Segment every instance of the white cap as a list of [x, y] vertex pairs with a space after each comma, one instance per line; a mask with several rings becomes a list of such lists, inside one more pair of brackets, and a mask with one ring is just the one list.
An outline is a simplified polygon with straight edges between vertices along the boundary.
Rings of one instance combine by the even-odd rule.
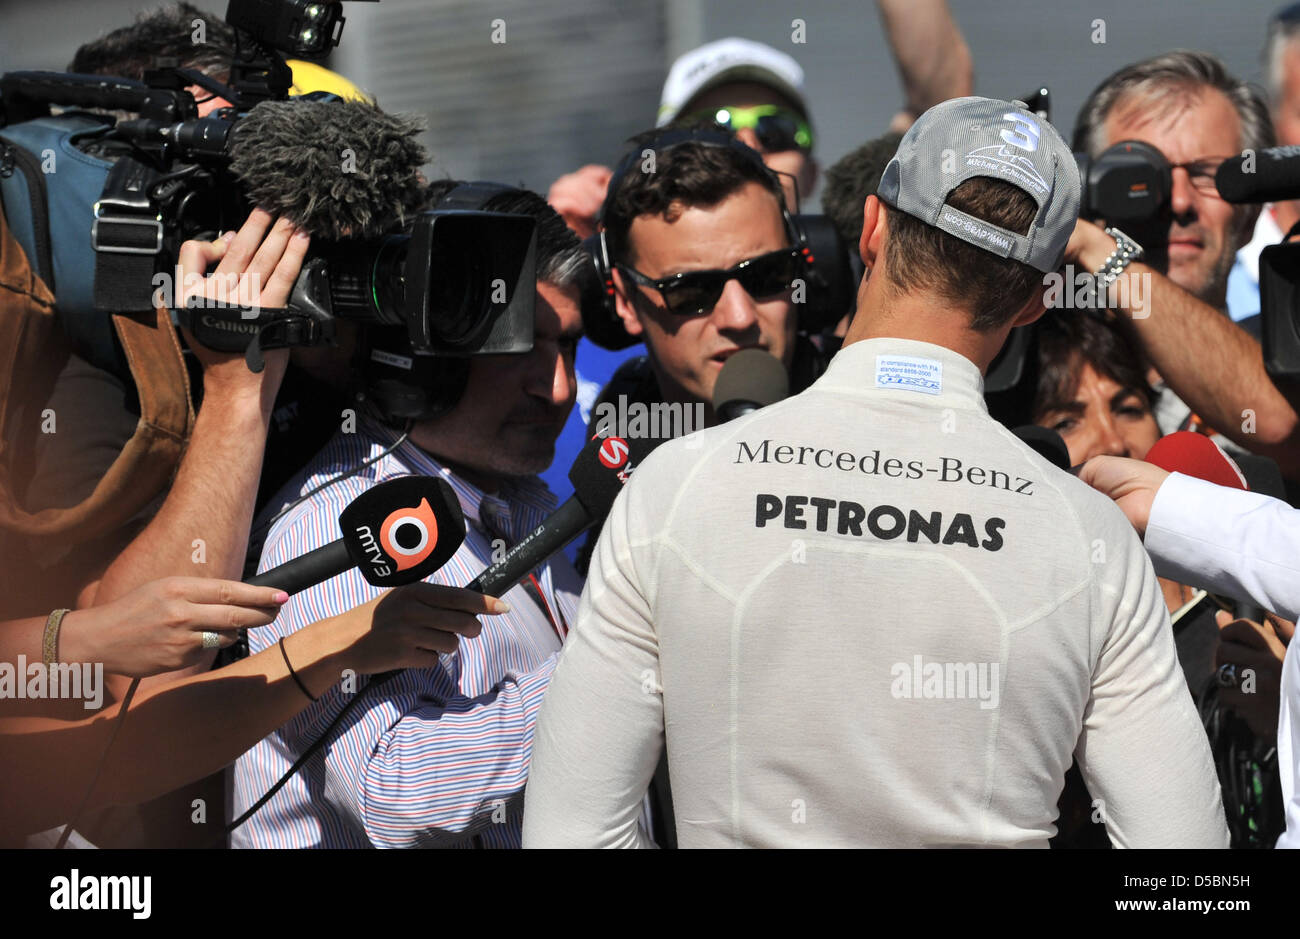
[[762, 43], [740, 38], [730, 37], [700, 46], [682, 55], [673, 63], [663, 88], [656, 126], [663, 126], [674, 120], [691, 100], [710, 88], [734, 81], [751, 81], [771, 87], [788, 97], [808, 116], [803, 94], [804, 74], [798, 63], [790, 56]]

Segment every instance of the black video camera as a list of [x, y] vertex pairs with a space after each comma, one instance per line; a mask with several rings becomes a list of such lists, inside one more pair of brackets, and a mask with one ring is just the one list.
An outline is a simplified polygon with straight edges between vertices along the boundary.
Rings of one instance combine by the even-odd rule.
[[[1300, 386], [1300, 244], [1288, 241], [1300, 228], [1298, 224], [1287, 232], [1282, 242], [1264, 248], [1259, 256], [1260, 338], [1266, 371], [1274, 381], [1288, 385], [1288, 391]], [[1288, 146], [1247, 152], [1223, 162], [1216, 175], [1216, 184], [1224, 200], [1236, 204], [1289, 201], [1300, 197], [1300, 148]]]
[[[252, 207], [229, 169], [231, 143], [240, 122], [261, 102], [288, 100], [292, 74], [284, 56], [319, 57], [338, 43], [344, 21], [341, 2], [312, 3], [305, 0], [231, 0], [225, 17], [238, 36], [228, 86], [187, 68], [166, 68], [147, 73], [145, 81], [54, 72], [13, 72], [0, 77], [0, 197], [7, 222], [39, 275], [54, 294], [62, 328], [81, 357], [126, 379], [130, 373], [108, 313], [149, 314], [156, 306], [157, 276], [172, 275], [181, 243], [191, 238], [209, 239], [240, 225]], [[527, 351], [532, 342], [535, 223], [532, 218], [481, 211], [481, 203], [493, 191], [454, 192], [432, 209], [415, 216], [412, 227], [373, 238], [324, 243], [318, 238], [285, 310], [254, 310], [200, 303], [172, 311], [174, 323], [191, 329], [199, 342], [222, 351], [247, 351], [250, 366], [258, 368], [261, 349], [329, 343], [338, 319], [404, 326], [415, 353], [452, 355]], [[189, 86], [198, 84], [234, 105], [200, 118]], [[103, 113], [125, 111], [137, 116], [123, 120]], [[57, 173], [42, 163], [57, 159]], [[317, 102], [334, 96], [308, 95]]]
[[1091, 160], [1085, 153], [1075, 153], [1082, 184], [1080, 215], [1084, 218], [1118, 228], [1144, 248], [1144, 263], [1164, 272], [1168, 265], [1168, 234], [1171, 221], [1172, 172], [1169, 162], [1157, 148], [1139, 141], [1120, 141]]

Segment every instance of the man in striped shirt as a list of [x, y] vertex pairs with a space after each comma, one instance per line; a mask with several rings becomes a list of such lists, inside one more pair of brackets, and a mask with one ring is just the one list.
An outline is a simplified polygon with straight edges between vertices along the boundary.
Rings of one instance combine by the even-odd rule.
[[[512, 611], [484, 621], [482, 633], [433, 668], [408, 670], [365, 699], [331, 735], [329, 743], [231, 838], [234, 847], [517, 847], [534, 722], [568, 626], [574, 621], [581, 581], [562, 555], [555, 556], [504, 596]], [[463, 587], [554, 510], [555, 498], [535, 475], [552, 462], [555, 440], [575, 400], [574, 352], [581, 329], [580, 300], [590, 268], [577, 239], [539, 196], [513, 190], [488, 199], [486, 210], [529, 214], [538, 220], [537, 283], [534, 344], [531, 353], [472, 357], [450, 409], [412, 424], [408, 440], [393, 448], [401, 432], [370, 415], [358, 421], [354, 432], [341, 432], [289, 483], [267, 512], [303, 498], [270, 525], [259, 569], [268, 570], [337, 538], [339, 513], [363, 491], [387, 479], [408, 474], [442, 475], [457, 493], [469, 530], [460, 550], [430, 581]], [[365, 682], [345, 680], [291, 722], [252, 748], [235, 766], [234, 809], [241, 814], [262, 796], [331, 723]], [[257, 652], [304, 625], [362, 603], [379, 593], [355, 570], [293, 596], [273, 626], [250, 632], [250, 651]], [[435, 360], [447, 372], [457, 367], [446, 359]], [[340, 473], [346, 476], [314, 492]]]

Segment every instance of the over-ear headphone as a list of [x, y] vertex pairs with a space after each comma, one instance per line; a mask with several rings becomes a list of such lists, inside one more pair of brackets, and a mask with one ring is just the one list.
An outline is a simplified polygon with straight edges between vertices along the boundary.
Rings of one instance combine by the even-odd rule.
[[[592, 257], [600, 282], [600, 302], [584, 309], [584, 330], [589, 338], [598, 345], [610, 349], [621, 349], [640, 341], [627, 333], [617, 312], [613, 267], [605, 227], [612, 203], [625, 177], [653, 154], [656, 159], [660, 153], [687, 142], [727, 148], [740, 156], [761, 174], [771, 180], [779, 194], [783, 189], [779, 175], [767, 167], [759, 153], [727, 133], [718, 130], [671, 128], [632, 148], [619, 162], [612, 174], [598, 219], [598, 232], [583, 242]], [[792, 215], [781, 197], [780, 202], [783, 222], [790, 244], [801, 252], [805, 270], [811, 280], [820, 280], [822, 275], [813, 268], [815, 260], [803, 222], [807, 217]]]
[[[454, 408], [465, 392], [471, 360], [470, 356], [414, 355], [406, 326], [366, 325], [360, 332], [355, 363], [362, 380], [362, 388], [358, 396], [378, 419], [388, 424], [400, 426], [410, 421], [428, 420]], [[442, 196], [433, 207], [433, 211], [460, 210], [482, 210], [497, 195], [521, 191], [516, 187], [481, 181], [458, 184]]]

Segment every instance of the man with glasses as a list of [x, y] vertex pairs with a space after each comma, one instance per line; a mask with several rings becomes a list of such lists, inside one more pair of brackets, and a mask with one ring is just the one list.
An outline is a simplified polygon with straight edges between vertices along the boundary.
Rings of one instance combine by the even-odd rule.
[[1137, 140], [1158, 148], [1173, 167], [1167, 277], [1138, 260], [1117, 262], [1119, 241], [1089, 221], [1079, 221], [1066, 258], [1078, 270], [1140, 279], [1136, 289], [1118, 294], [1156, 371], [1156, 388], [1168, 387], [1157, 404], [1157, 419], [1164, 433], [1185, 429], [1216, 432], [1238, 447], [1276, 459], [1285, 475], [1300, 479], [1300, 421], [1293, 406], [1265, 373], [1259, 342], [1226, 316], [1227, 283], [1237, 250], [1246, 242], [1259, 211], [1258, 206], [1234, 206], [1221, 199], [1213, 183], [1214, 172], [1226, 157], [1274, 145], [1273, 127], [1264, 102], [1253, 88], [1228, 73], [1221, 61], [1206, 52], [1174, 51], [1124, 67], [1101, 83], [1082, 106], [1074, 131], [1074, 149], [1094, 157], [1120, 141]]
[[795, 212], [801, 199], [809, 197], [818, 177], [818, 165], [813, 155], [813, 131], [804, 94], [804, 72], [792, 57], [764, 44], [740, 38], [727, 38], [696, 48], [675, 61], [664, 84], [656, 126], [715, 126], [733, 133], [739, 140], [761, 154], [765, 163], [781, 178], [787, 205]]
[[[782, 185], [756, 152], [724, 135], [704, 132], [673, 143], [674, 134], [650, 132], [633, 143], [630, 167], [614, 179], [604, 211], [604, 244], [612, 270], [615, 314], [628, 334], [645, 342], [649, 366], [636, 398], [688, 405], [702, 403], [711, 424], [713, 385], [727, 358], [741, 349], [759, 348], [778, 358], [789, 371], [795, 359], [797, 315], [791, 292], [803, 265], [785, 207]], [[638, 162], [646, 149], [654, 149], [655, 172], [643, 172]]]
[[[613, 295], [601, 315], [645, 345], [647, 354], [623, 364], [603, 390], [592, 412], [598, 415], [607, 403], [619, 414], [663, 404], [680, 405], [681, 423], [659, 431], [664, 437], [714, 424], [713, 387], [728, 357], [743, 349], [758, 348], [777, 358], [789, 373], [791, 394], [802, 390], [825, 368], [821, 355], [808, 338], [797, 333], [796, 279], [807, 276], [779, 177], [766, 166], [760, 154], [724, 133], [705, 130], [651, 131], [638, 135], [611, 183], [603, 214], [602, 256], [608, 258]], [[577, 558], [578, 570], [585, 572], [599, 529], [589, 535]], [[653, 153], [654, 172], [645, 172], [647, 151]]]
[[[815, 131], [806, 95], [804, 71], [792, 56], [762, 43], [733, 37], [711, 42], [681, 54], [674, 62], [663, 87], [656, 121], [658, 127], [720, 125], [761, 154], [765, 163], [781, 176], [786, 204], [793, 213], [814, 192], [819, 170], [814, 154]], [[902, 133], [929, 106], [946, 99], [971, 94], [973, 87], [972, 57], [945, 0], [878, 0], [884, 34], [899, 71], [904, 100], [890, 127]], [[585, 442], [585, 432], [597, 395], [626, 361], [642, 352], [638, 348], [610, 351], [584, 338], [577, 355], [578, 404], [557, 445], [557, 461], [543, 478], [562, 499], [569, 484], [562, 469]], [[547, 199], [575, 232], [585, 238], [593, 234], [612, 173], [606, 165], [590, 164], [560, 178], [551, 187]]]
[[[1060, 266], [1079, 209], [1080, 177], [1069, 149], [1054, 128], [1010, 102], [968, 97], [939, 104], [914, 123], [863, 210], [862, 259], [868, 267], [846, 343], [821, 378], [800, 395], [652, 452], [615, 502], [597, 546], [579, 614], [540, 710], [526, 795], [524, 847], [638, 846], [637, 799], [666, 751], [681, 847], [1047, 847], [1072, 753], [1104, 808], [1109, 836], [1117, 846], [1227, 846], [1227, 832], [1209, 749], [1180, 670], [1161, 593], [1136, 535], [1112, 503], [1049, 463], [988, 416], [981, 377], [1013, 329], [1043, 314], [1044, 276]], [[779, 226], [754, 203], [752, 243], [734, 245], [746, 256], [775, 249]], [[632, 226], [636, 267], [661, 283], [667, 275], [637, 237], [661, 220], [638, 215]], [[987, 151], [1011, 151], [995, 165]], [[1105, 543], [1104, 562], [1088, 551]]]

